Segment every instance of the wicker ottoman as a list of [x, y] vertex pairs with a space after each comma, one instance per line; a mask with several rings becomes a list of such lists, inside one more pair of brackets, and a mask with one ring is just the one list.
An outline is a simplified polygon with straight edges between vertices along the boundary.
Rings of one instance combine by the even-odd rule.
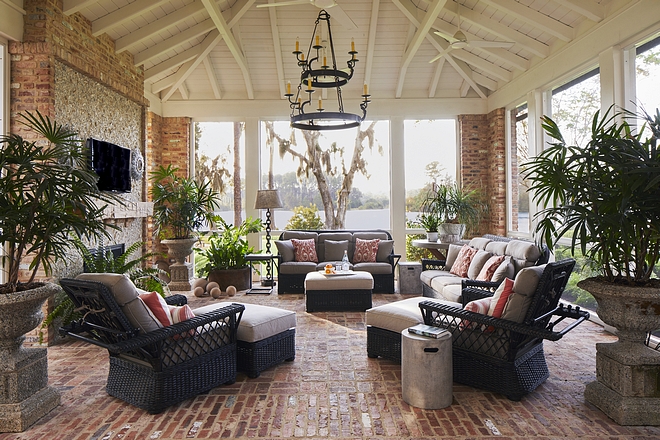
[[308, 273], [304, 281], [307, 312], [324, 311], [364, 311], [372, 307], [372, 294], [374, 283], [373, 276], [368, 272], [356, 271], [346, 275], [327, 275], [316, 272]]
[[[245, 303], [241, 303], [246, 307], [237, 330], [237, 370], [244, 372], [251, 378], [256, 378], [266, 369], [283, 361], [293, 361], [295, 357], [295, 338], [296, 316], [295, 312], [277, 308]], [[232, 303], [221, 302], [192, 310], [195, 314], [208, 312], [213, 309], [225, 306]]]
[[[367, 339], [367, 353], [369, 358], [383, 357], [401, 364], [401, 332], [409, 327], [423, 322], [423, 317], [418, 303], [430, 299], [420, 296], [378, 306], [366, 311]], [[446, 304], [461, 308], [461, 304], [440, 300], [432, 300], [439, 303]]]

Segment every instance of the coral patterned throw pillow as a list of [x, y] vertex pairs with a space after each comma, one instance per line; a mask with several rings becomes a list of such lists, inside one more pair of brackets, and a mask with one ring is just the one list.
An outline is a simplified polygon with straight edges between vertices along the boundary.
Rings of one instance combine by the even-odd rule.
[[353, 263], [368, 262], [376, 262], [376, 258], [378, 250], [380, 239], [366, 240], [356, 238], [355, 250], [353, 259]]
[[291, 239], [294, 249], [295, 262], [313, 262], [318, 263], [318, 258], [316, 252], [314, 239]]
[[478, 250], [467, 245], [464, 245], [459, 252], [459, 253], [451, 267], [450, 273], [464, 278], [468, 276], [468, 270], [473, 257], [475, 256]]

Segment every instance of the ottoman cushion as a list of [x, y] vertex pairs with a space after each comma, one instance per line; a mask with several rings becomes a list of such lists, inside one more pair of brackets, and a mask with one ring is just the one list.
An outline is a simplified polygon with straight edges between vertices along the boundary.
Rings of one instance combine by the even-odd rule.
[[[423, 323], [423, 319], [421, 311], [418, 304], [423, 301], [430, 299], [426, 297], [415, 297], [379, 306], [366, 310], [366, 325], [392, 331], [398, 333], [411, 326]], [[462, 308], [461, 304], [448, 301], [434, 300], [436, 302], [460, 308]]]
[[[296, 326], [296, 314], [292, 311], [266, 306], [244, 303], [240, 303], [246, 307], [238, 327], [237, 336], [237, 340], [248, 342], [254, 342], [262, 340], [280, 333]], [[220, 302], [192, 310], [195, 315], [202, 314], [232, 304], [229, 302]]]
[[367, 272], [355, 271], [352, 275], [338, 276], [326, 276], [317, 272], [308, 273], [305, 279], [305, 290], [369, 290], [373, 289], [373, 278], [371, 274]]

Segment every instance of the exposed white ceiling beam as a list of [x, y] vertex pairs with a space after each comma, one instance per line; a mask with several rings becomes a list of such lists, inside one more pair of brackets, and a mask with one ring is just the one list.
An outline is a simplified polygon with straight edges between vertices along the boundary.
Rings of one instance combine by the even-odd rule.
[[549, 51], [549, 47], [541, 42], [508, 27], [499, 22], [484, 16], [468, 8], [455, 3], [447, 4], [445, 9], [454, 14], [460, 13], [461, 20], [466, 21], [479, 27], [501, 38], [506, 41], [514, 41], [516, 45], [521, 47], [535, 55], [544, 58], [548, 57]]
[[215, 30], [209, 33], [201, 44], [202, 50], [198, 57], [183, 64], [179, 69], [175, 75], [175, 81], [170, 90], [160, 99], [164, 102], [168, 100], [172, 95], [184, 82], [196, 68], [200, 65], [203, 60], [217, 45], [222, 39], [219, 31]]
[[188, 61], [198, 56], [202, 51], [201, 44], [196, 46], [178, 54], [144, 71], [144, 77], [145, 81], [151, 80], [151, 79], [171, 70]]
[[602, 21], [604, 17], [604, 11], [602, 6], [591, 0], [554, 0], [555, 2], [564, 6], [569, 9], [582, 15], [591, 21], [598, 22]]
[[79, 11], [97, 2], [99, 0], [64, 0], [63, 5], [63, 13], [66, 15], [70, 15]]
[[245, 57], [241, 49], [238, 45], [230, 29], [219, 8], [215, 2], [211, 0], [202, 0], [204, 5], [233, 56], [242, 72], [244, 78], [248, 99], [254, 99], [254, 93], [251, 78]]
[[433, 78], [429, 88], [429, 98], [435, 97], [436, 92], [439, 81], [445, 62], [446, 62], [445, 57], [439, 59], [436, 65]]
[[498, 85], [497, 82], [483, 75], [476, 72], [473, 72], [472, 78], [479, 84], [483, 86], [492, 91], [496, 91], [498, 89]]
[[471, 65], [492, 75], [504, 81], [509, 82], [512, 78], [512, 74], [507, 70], [493, 64], [465, 50], [453, 50], [451, 55], [455, 58], [460, 59]]
[[221, 98], [221, 91], [219, 82], [216, 76], [215, 71], [209, 59], [209, 55], [203, 59], [203, 64], [207, 73], [208, 78], [214, 94], [214, 98], [220, 100]]
[[[277, 19], [277, 8], [275, 7], [268, 8], [272, 39], [274, 47], [274, 53], [276, 65], [276, 70], [278, 78], [278, 84], [280, 92], [279, 96], [283, 98], [286, 92], [285, 83], [281, 44]], [[273, 3], [273, 0], [268, 0], [269, 3]]]
[[185, 84], [186, 83], [184, 83], [180, 85], [178, 89], [181, 95], [184, 100], [188, 100], [189, 98], [189, 92]]
[[537, 28], [554, 36], [565, 42], [571, 41], [574, 37], [575, 32], [572, 28], [546, 15], [532, 9], [514, 0], [480, 0], [480, 1], [530, 24]]
[[380, 0], [372, 0], [372, 5], [368, 35], [366, 56], [365, 65], [365, 69], [364, 84], [371, 84], [371, 78], [373, 66], [373, 61], [375, 48], [376, 34], [378, 22], [378, 17], [380, 2]]
[[529, 70], [530, 62], [524, 58], [517, 55], [505, 49], [499, 48], [477, 48], [507, 64], [511, 65], [512, 67], [522, 71]]
[[115, 41], [115, 52], [120, 53], [168, 28], [176, 25], [191, 16], [204, 10], [204, 7], [200, 0], [196, 1], [185, 6], [132, 32], [120, 38]]
[[156, 95], [167, 88], [171, 87], [174, 83], [175, 79], [175, 75], [171, 75], [169, 76], [164, 78], [158, 81], [151, 84], [151, 93], [155, 94]]
[[402, 93], [403, 85], [405, 81], [406, 72], [409, 65], [429, 31], [433, 23], [444, 6], [447, 0], [431, 0], [431, 2], [422, 21], [417, 26], [417, 30], [406, 50], [400, 67], [399, 76], [395, 97], [400, 98]]
[[461, 85], [459, 92], [459, 96], [462, 98], [464, 98], [466, 97], [468, 92], [469, 92], [470, 86], [467, 82], [468, 81], [464, 81]]
[[[144, 63], [165, 53], [190, 40], [205, 34], [216, 28], [213, 20], [209, 18], [153, 46], [139, 53], [134, 55], [134, 63], [136, 66]], [[224, 12], [224, 14], [232, 17], [229, 22], [229, 28], [232, 28], [240, 19], [250, 7], [254, 4], [255, 0], [240, 0], [235, 3], [233, 8]]]
[[102, 17], [92, 22], [92, 33], [94, 36], [98, 36], [109, 30], [122, 24], [160, 5], [169, 1], [170, 0], [140, 0], [129, 4]]

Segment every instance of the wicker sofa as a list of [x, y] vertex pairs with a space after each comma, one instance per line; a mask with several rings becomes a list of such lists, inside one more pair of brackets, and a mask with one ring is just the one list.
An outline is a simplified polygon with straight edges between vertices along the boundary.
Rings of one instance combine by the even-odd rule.
[[[339, 230], [319, 231], [288, 230], [283, 232], [275, 242], [279, 252], [276, 258], [279, 285], [278, 293], [303, 293], [305, 276], [311, 272], [321, 270], [329, 263], [334, 265], [340, 264], [343, 253], [342, 247], [347, 241], [347, 250], [352, 270], [369, 272], [374, 277], [374, 292], [385, 293], [394, 293], [395, 289], [394, 276], [395, 268], [401, 256], [394, 253], [393, 242], [390, 232], [382, 230]], [[356, 238], [367, 240], [380, 239], [376, 262], [362, 262], [353, 264]], [[295, 261], [291, 239], [314, 239], [318, 262]]]
[[[513, 279], [520, 270], [525, 267], [536, 266], [547, 263], [549, 258], [549, 249], [545, 246], [541, 248], [532, 242], [488, 234], [481, 237], [474, 238], [466, 244], [478, 250], [470, 265], [467, 278], [459, 277], [449, 272], [463, 244], [464, 243], [450, 244], [446, 260], [440, 260], [422, 259], [422, 271], [420, 277], [422, 282], [423, 296], [454, 302], [462, 302], [462, 288], [473, 286], [484, 288], [490, 288], [493, 292], [505, 277]], [[500, 265], [490, 281], [476, 281], [477, 276], [489, 257], [505, 255], [505, 259]]]

